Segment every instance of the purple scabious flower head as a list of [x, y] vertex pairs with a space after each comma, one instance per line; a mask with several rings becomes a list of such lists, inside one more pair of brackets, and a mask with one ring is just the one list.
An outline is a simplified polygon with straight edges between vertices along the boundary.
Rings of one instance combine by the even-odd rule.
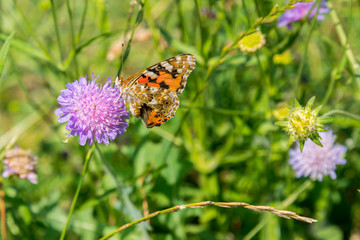
[[7, 150], [5, 153], [5, 158], [3, 162], [5, 171], [2, 174], [3, 177], [8, 177], [13, 174], [17, 175], [22, 179], [28, 179], [31, 183], [36, 184], [37, 182], [37, 176], [35, 172], [36, 172], [35, 165], [37, 162], [37, 158], [34, 156], [32, 156], [30, 150], [24, 150], [16, 146], [15, 148]]
[[58, 100], [61, 107], [55, 111], [55, 115], [59, 116], [58, 121], [61, 123], [67, 122], [66, 129], [70, 132], [68, 137], [79, 135], [79, 145], [85, 145], [88, 138], [88, 144], [90, 145], [94, 142], [95, 138], [99, 144], [102, 142], [107, 145], [109, 144], [109, 138], [112, 142], [116, 137], [125, 133], [128, 123], [124, 120], [129, 118], [129, 114], [126, 110], [126, 106], [122, 98], [118, 89], [110, 86], [111, 81], [110, 77], [104, 86], [95, 83], [96, 79], [88, 82], [84, 76], [77, 81], [76, 79], [73, 83], [66, 84], [66, 89], [62, 90]]
[[[286, 11], [280, 18], [278, 22], [277, 27], [281, 27], [287, 25], [290, 30], [291, 28], [291, 23], [297, 21], [298, 21], [306, 17], [309, 12], [308, 18], [310, 19], [315, 16], [317, 9], [316, 1], [310, 1], [312, 2], [302, 3], [296, 3], [292, 9]], [[327, 5], [325, 1], [326, 0], [322, 0], [320, 6], [319, 12], [317, 16], [318, 21], [319, 20], [323, 20], [324, 18], [324, 14], [325, 14], [331, 11], [330, 10]], [[312, 11], [309, 13], [310, 9]]]
[[309, 175], [312, 180], [316, 179], [321, 182], [324, 176], [329, 175], [332, 179], [336, 179], [336, 175], [335, 170], [337, 165], [342, 165], [346, 163], [346, 161], [343, 157], [347, 150], [345, 146], [339, 144], [335, 144], [335, 136], [331, 130], [327, 132], [320, 132], [319, 134], [322, 139], [321, 142], [323, 147], [319, 146], [313, 142], [309, 139], [305, 141], [304, 147], [302, 152], [300, 152], [299, 143], [295, 148], [290, 150], [289, 153], [290, 157], [289, 162], [292, 167], [296, 172], [296, 177], [308, 177]]

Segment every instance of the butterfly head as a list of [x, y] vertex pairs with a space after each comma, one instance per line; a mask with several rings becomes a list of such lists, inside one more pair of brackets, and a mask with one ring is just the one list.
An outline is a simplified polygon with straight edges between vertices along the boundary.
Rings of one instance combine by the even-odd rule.
[[124, 82], [124, 80], [121, 74], [120, 76], [116, 77], [115, 81], [115, 85], [119, 88], [121, 93], [122, 93]]
[[123, 87], [124, 81], [122, 76], [121, 75], [117, 77], [116, 76], [115, 83], [116, 88], [117, 88], [120, 90], [120, 94], [118, 98], [111, 106], [112, 106], [118, 102], [122, 96], [123, 94]]
[[115, 84], [116, 86], [121, 87], [124, 81], [123, 77], [122, 76], [122, 75], [118, 76], [117, 76], [115, 80]]

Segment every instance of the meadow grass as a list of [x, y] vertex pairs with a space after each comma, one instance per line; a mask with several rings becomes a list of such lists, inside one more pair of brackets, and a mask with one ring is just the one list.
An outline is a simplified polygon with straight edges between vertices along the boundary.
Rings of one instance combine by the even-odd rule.
[[[281, 15], [291, 8], [285, 2], [258, 0], [252, 1], [174, 0], [103, 1], [99, 0], [65, 1], [0, 1], [0, 157], [4, 160], [6, 150], [17, 145], [37, 156], [37, 185], [13, 175], [0, 181], [1, 239], [97, 239], [114, 234], [113, 239], [347, 239], [360, 235], [359, 175], [360, 139], [360, 71], [358, 60], [360, 43], [358, 36], [360, 7], [357, 1], [347, 0], [326, 2], [331, 10], [322, 21], [306, 18], [293, 24], [292, 29], [276, 26]], [[182, 53], [194, 54], [197, 66], [189, 77], [175, 117], [158, 128], [147, 129], [140, 119], [130, 116], [128, 130], [108, 145], [100, 143], [80, 147], [78, 136], [70, 138], [64, 124], [58, 122], [55, 112], [60, 106], [57, 99], [65, 84], [85, 76], [90, 79], [100, 76], [97, 81], [104, 84], [109, 76], [114, 82], [119, 73], [127, 77], [157, 62]], [[323, 106], [318, 116], [334, 118], [327, 126], [335, 133], [337, 143], [346, 146], [346, 164], [337, 166], [335, 180], [326, 175], [321, 182], [304, 177], [297, 179], [289, 161], [289, 151], [294, 145], [288, 146], [289, 136], [275, 124], [283, 115], [287, 105], [293, 106], [295, 97], [303, 107], [312, 96], [316, 96], [314, 107]], [[319, 221], [311, 224], [281, 218], [269, 213], [258, 213], [241, 208], [219, 208], [212, 206], [237, 202], [259, 207], [270, 206], [267, 211], [287, 210]], [[241, 52], [238, 42], [258, 30], [265, 36], [266, 44], [253, 53]], [[316, 15], [321, 10], [315, 5]]]

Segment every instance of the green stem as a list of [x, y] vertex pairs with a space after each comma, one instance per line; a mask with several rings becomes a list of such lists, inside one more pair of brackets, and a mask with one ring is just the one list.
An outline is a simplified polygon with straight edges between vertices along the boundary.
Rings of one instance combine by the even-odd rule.
[[260, 80], [263, 86], [266, 98], [267, 105], [267, 109], [266, 116], [269, 117], [271, 116], [270, 96], [270, 91], [271, 87], [269, 78], [264, 72], [264, 70], [261, 64], [261, 63], [258, 52], [256, 52], [256, 56], [258, 67], [260, 70]]
[[[131, 32], [130, 37], [127, 44], [124, 52], [118, 69], [117, 76], [119, 76], [121, 72], [123, 66], [123, 62], [126, 61], [127, 58], [130, 52], [131, 43], [136, 29], [139, 25], [142, 22], [144, 13], [144, 9], [146, 2], [146, 0], [142, 0], [139, 4], [140, 6], [140, 10], [137, 15], [135, 24], [134, 25]], [[131, 15], [129, 15], [128, 22], [129, 23], [130, 21]], [[128, 32], [128, 30], [124, 31], [127, 32]]]
[[344, 52], [343, 51], [341, 59], [337, 65], [331, 72], [330, 77], [330, 81], [328, 85], [327, 91], [324, 98], [320, 104], [324, 106], [327, 103], [334, 89], [335, 83], [340, 77], [346, 63], [346, 57]]
[[70, 221], [72, 215], [75, 208], [76, 203], [81, 189], [83, 183], [88, 170], [88, 165], [93, 153], [94, 147], [95, 144], [93, 143], [86, 156], [83, 168], [81, 177], [78, 183], [78, 184], [75, 195], [74, 196], [70, 210], [68, 214], [67, 220], [64, 228], [61, 235], [60, 240], [63, 240], [65, 237]]
[[[106, 170], [110, 175], [113, 179], [117, 187], [117, 189], [120, 193], [121, 200], [124, 205], [124, 207], [123, 211], [132, 219], [140, 218], [142, 216], [140, 212], [132, 202], [129, 196], [130, 191], [127, 189], [128, 187], [123, 185], [118, 179], [116, 173], [113, 169], [110, 162], [109, 161], [102, 153], [98, 145], [98, 144], [95, 143], [96, 150], [98, 155], [104, 164]], [[141, 239], [150, 239], [149, 234], [148, 236], [147, 228], [144, 226], [140, 225], [140, 227], [142, 234]]]
[[[317, 21], [317, 17], [319, 12], [321, 1], [322, 0], [317, 0], [317, 8], [316, 13], [313, 17], [310, 28], [310, 30], [307, 36], [305, 43], [303, 56], [299, 66], [297, 74], [295, 79], [294, 90], [294, 96], [295, 98], [299, 98], [300, 97], [298, 94], [298, 88], [300, 81], [302, 73], [305, 63], [307, 55], [308, 50], [308, 46]], [[312, 9], [311, 9], [307, 15], [305, 19], [307, 19]]]
[[181, 105], [182, 108], [187, 109], [196, 109], [205, 111], [209, 111], [214, 112], [219, 114], [228, 115], [232, 115], [247, 116], [251, 118], [260, 119], [264, 120], [265, 118], [263, 114], [257, 114], [251, 113], [247, 111], [236, 110], [230, 109], [217, 108], [203, 107], [187, 105]]
[[74, 58], [74, 62], [76, 75], [77, 77], [79, 74], [78, 65], [76, 55], [76, 51], [75, 36], [73, 22], [73, 16], [69, 0], [66, 1], [66, 2], [70, 25], [71, 34], [72, 50], [73, 50], [75, 54], [73, 58]]
[[77, 45], [79, 43], [85, 23], [85, 19], [88, 7], [88, 0], [85, 0], [85, 4], [83, 12], [81, 19], [81, 21], [80, 25], [79, 30], [75, 39], [75, 45]]
[[330, 111], [322, 115], [322, 117], [326, 117], [332, 115], [339, 114], [347, 116], [354, 119], [358, 121], [360, 121], [360, 116], [355, 114], [351, 113], [341, 110], [333, 110], [331, 111]]
[[297, 198], [298, 198], [300, 194], [306, 190], [310, 185], [311, 187], [312, 181], [308, 179], [308, 180], [305, 181], [299, 188], [283, 201], [282, 202], [279, 207], [280, 208], [285, 208], [289, 206], [294, 203]]
[[336, 32], [340, 40], [340, 42], [342, 46], [345, 50], [347, 58], [355, 75], [356, 82], [359, 89], [360, 89], [360, 66], [357, 62], [353, 52], [352, 51], [348, 42], [348, 39], [342, 26], [335, 10], [331, 2], [332, 1], [328, 1], [328, 5], [331, 10], [330, 15], [331, 18], [334, 24]]
[[[312, 181], [311, 180], [307, 180], [294, 192], [280, 204], [280, 208], [285, 208], [293, 203], [300, 195], [303, 192], [312, 184]], [[253, 238], [269, 221], [271, 219], [268, 217], [264, 217], [244, 238], [244, 240], [249, 240]]]
[[57, 66], [57, 65], [53, 59], [50, 55], [47, 48], [42, 44], [37, 36], [37, 35], [33, 30], [30, 23], [29, 22], [25, 16], [24, 13], [18, 4], [16, 0], [13, 0], [13, 2], [21, 16], [23, 21], [24, 21], [27, 27], [27, 28], [31, 35], [34, 39], [37, 44], [41, 49], [48, 60], [55, 66]]
[[184, 18], [183, 11], [181, 8], [181, 2], [184, 2], [180, 0], [176, 0], [177, 10], [178, 20], [179, 18], [179, 24], [181, 28], [181, 41], [184, 42], [188, 42], [188, 35], [186, 29], [186, 22]]
[[56, 36], [59, 50], [60, 54], [60, 60], [61, 62], [63, 58], [62, 53], [63, 55], [61, 40], [59, 32], [58, 23], [57, 19], [56, 10], [54, 2], [54, 0], [50, 0], [51, 4], [52, 15], [53, 17], [54, 24]]

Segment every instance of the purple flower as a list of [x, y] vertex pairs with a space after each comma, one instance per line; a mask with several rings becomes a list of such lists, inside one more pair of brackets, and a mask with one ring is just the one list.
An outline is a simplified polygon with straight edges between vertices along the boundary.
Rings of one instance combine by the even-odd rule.
[[59, 116], [58, 121], [61, 123], [68, 122], [66, 128], [70, 132], [68, 137], [79, 135], [79, 145], [85, 145], [88, 138], [89, 139], [88, 144], [91, 145], [94, 141], [94, 137], [100, 143], [102, 142], [107, 145], [109, 144], [109, 139], [112, 141], [118, 136], [122, 135], [126, 130], [128, 124], [124, 119], [130, 118], [129, 117], [124, 101], [120, 96], [120, 91], [116, 88], [110, 87], [111, 79], [109, 78], [104, 86], [95, 83], [96, 79], [92, 81], [88, 82], [84, 76], [78, 80], [80, 81], [75, 80], [75, 82], [66, 84], [66, 89], [62, 90], [58, 100], [61, 107], [55, 111], [55, 115]]
[[337, 144], [334, 144], [335, 140], [335, 136], [330, 129], [328, 132], [320, 132], [319, 134], [322, 139], [321, 142], [323, 146], [322, 148], [310, 140], [306, 140], [302, 153], [300, 152], [299, 145], [289, 151], [290, 158], [289, 162], [292, 167], [296, 172], [296, 177], [298, 178], [303, 176], [306, 177], [310, 176], [311, 179], [316, 179], [321, 182], [324, 176], [329, 175], [332, 179], [336, 178], [335, 170], [337, 165], [342, 165], [346, 163], [346, 161], [343, 157], [347, 150], [345, 146]]
[[[313, 2], [301, 3], [296, 3], [292, 9], [286, 11], [280, 18], [278, 22], [277, 27], [281, 27], [287, 25], [290, 30], [291, 28], [291, 23], [297, 21], [298, 21], [306, 17], [309, 11], [311, 10], [311, 11], [308, 17], [310, 20], [315, 15], [317, 10], [317, 6], [316, 1], [311, 1]], [[317, 16], [318, 21], [319, 20], [323, 20], [324, 18], [324, 14], [328, 13], [330, 10], [327, 6], [325, 0], [322, 0], [320, 6], [319, 12]]]
[[37, 162], [37, 161], [36, 157], [32, 156], [30, 152], [30, 150], [25, 150], [21, 149], [17, 146], [14, 148], [6, 151], [5, 154], [5, 158], [3, 162], [5, 170], [2, 174], [3, 177], [8, 177], [13, 174], [20, 175], [18, 176], [22, 179], [28, 179], [31, 183], [36, 184], [37, 182], [37, 178], [36, 171], [35, 167], [34, 167]]

